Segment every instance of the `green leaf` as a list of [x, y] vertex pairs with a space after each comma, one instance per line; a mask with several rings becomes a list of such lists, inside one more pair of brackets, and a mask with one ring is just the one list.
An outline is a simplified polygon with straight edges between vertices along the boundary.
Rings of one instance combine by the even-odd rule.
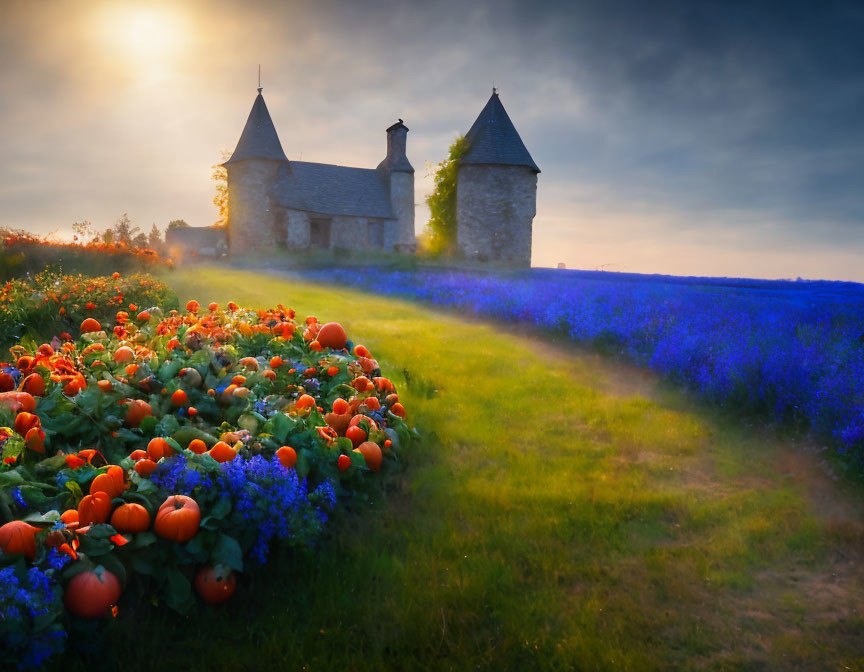
[[241, 547], [237, 540], [230, 536], [224, 533], [220, 533], [210, 556], [212, 565], [222, 564], [230, 567], [238, 571], [243, 571], [243, 556]]
[[4, 488], [17, 486], [25, 482], [21, 474], [16, 470], [11, 470], [11, 471], [0, 473], [0, 487]]
[[60, 512], [53, 510], [43, 514], [36, 512], [30, 514], [23, 519], [25, 522], [34, 523], [45, 523], [52, 524], [58, 522], [60, 519]]
[[162, 416], [161, 420], [155, 426], [154, 431], [157, 436], [168, 437], [172, 435], [179, 430], [180, 427], [179, 422], [175, 416], [170, 414]]
[[270, 434], [274, 437], [282, 444], [284, 444], [288, 435], [299, 423], [293, 420], [283, 413], [277, 413], [263, 426], [263, 432]]
[[195, 603], [190, 582], [177, 568], [166, 569], [164, 576], [166, 581], [164, 589], [164, 595], [166, 604], [180, 614], [185, 615], [189, 613], [194, 607]]
[[100, 557], [111, 552], [114, 548], [114, 544], [107, 538], [91, 537], [91, 532], [84, 535], [79, 535], [80, 544], [79, 548], [79, 552], [83, 553], [90, 557]]
[[152, 415], [144, 417], [139, 426], [141, 430], [144, 434], [149, 435], [155, 433], [155, 430], [158, 423], [158, 419]]
[[112, 554], [107, 554], [102, 556], [101, 556], [99, 561], [104, 568], [105, 569], [113, 574], [120, 580], [121, 584], [125, 584], [127, 577], [126, 568], [119, 558]]
[[145, 531], [136, 534], [130, 545], [136, 548], [144, 548], [157, 542], [157, 538], [155, 534], [149, 531]]
[[10, 458], [17, 458], [23, 452], [25, 445], [24, 440], [16, 434], [9, 437], [3, 445], [2, 456], [3, 459]]
[[75, 499], [76, 503], [80, 501], [84, 497], [83, 492], [80, 486], [77, 482], [71, 480], [66, 482], [65, 486], [72, 494]]

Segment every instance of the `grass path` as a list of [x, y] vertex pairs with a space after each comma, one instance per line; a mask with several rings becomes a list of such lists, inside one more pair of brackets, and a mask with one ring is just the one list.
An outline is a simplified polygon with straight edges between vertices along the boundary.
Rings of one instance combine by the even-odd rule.
[[[864, 669], [862, 546], [862, 499], [825, 475], [812, 456], [715, 415], [639, 372], [600, 358], [408, 303], [246, 272], [199, 268], [168, 276], [181, 298], [268, 306], [280, 302], [306, 314], [340, 321], [354, 340], [368, 346], [397, 384], [410, 417], [428, 439], [404, 457], [406, 466], [383, 505], [347, 516], [323, 553], [272, 561], [225, 610], [210, 610], [178, 627], [177, 618], [160, 610], [135, 626], [157, 642], [162, 662], [183, 669], [241, 669], [376, 670], [380, 669], [649, 670], [684, 669], [737, 670]], [[124, 646], [117, 651], [123, 669], [135, 666], [142, 649]]]

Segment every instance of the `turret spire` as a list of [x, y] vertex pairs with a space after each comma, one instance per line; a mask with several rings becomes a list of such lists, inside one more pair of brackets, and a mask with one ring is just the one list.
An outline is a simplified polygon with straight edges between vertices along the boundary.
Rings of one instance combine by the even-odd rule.
[[257, 95], [242, 133], [235, 150], [231, 157], [224, 165], [228, 165], [247, 159], [266, 159], [280, 161], [288, 161], [277, 134], [259, 86]]

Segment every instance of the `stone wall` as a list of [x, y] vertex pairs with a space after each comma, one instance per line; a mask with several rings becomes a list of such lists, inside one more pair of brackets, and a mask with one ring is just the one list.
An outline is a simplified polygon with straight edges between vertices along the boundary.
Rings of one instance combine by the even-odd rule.
[[472, 259], [505, 261], [522, 266], [531, 266], [532, 225], [536, 210], [537, 174], [527, 167], [495, 165], [466, 165], [459, 168], [457, 179], [457, 244], [464, 255]]
[[389, 177], [390, 181], [390, 193], [392, 210], [396, 220], [389, 226], [385, 226], [384, 237], [384, 250], [392, 252], [397, 245], [410, 246], [415, 243], [414, 173], [404, 172], [392, 172]]
[[276, 223], [268, 194], [269, 189], [276, 179], [281, 162], [265, 160], [250, 160], [228, 165], [228, 194], [230, 206], [229, 215], [229, 250], [231, 255], [244, 255], [260, 250], [270, 249], [274, 243], [274, 229]]
[[386, 242], [388, 231], [396, 228], [399, 223], [393, 220], [345, 216], [330, 216], [283, 208], [276, 208], [275, 220], [284, 226], [284, 246], [290, 249], [303, 249], [311, 246], [310, 227], [313, 219], [325, 219], [330, 221], [330, 248], [340, 248], [351, 249], [369, 247], [376, 247], [370, 233], [370, 226], [380, 226], [383, 231], [385, 244], [383, 249], [389, 249]]

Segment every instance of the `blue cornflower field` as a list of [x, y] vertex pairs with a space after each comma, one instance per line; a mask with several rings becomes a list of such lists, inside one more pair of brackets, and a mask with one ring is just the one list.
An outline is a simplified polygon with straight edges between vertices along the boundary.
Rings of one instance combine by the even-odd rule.
[[565, 335], [579, 343], [603, 346], [698, 392], [701, 396], [725, 407], [804, 426], [833, 442], [839, 451], [859, 464], [864, 458], [864, 285], [838, 282], [700, 278], [542, 269], [503, 274], [439, 270], [401, 271], [353, 268], [304, 271], [304, 277], [422, 301], [501, 320], [526, 323]]

